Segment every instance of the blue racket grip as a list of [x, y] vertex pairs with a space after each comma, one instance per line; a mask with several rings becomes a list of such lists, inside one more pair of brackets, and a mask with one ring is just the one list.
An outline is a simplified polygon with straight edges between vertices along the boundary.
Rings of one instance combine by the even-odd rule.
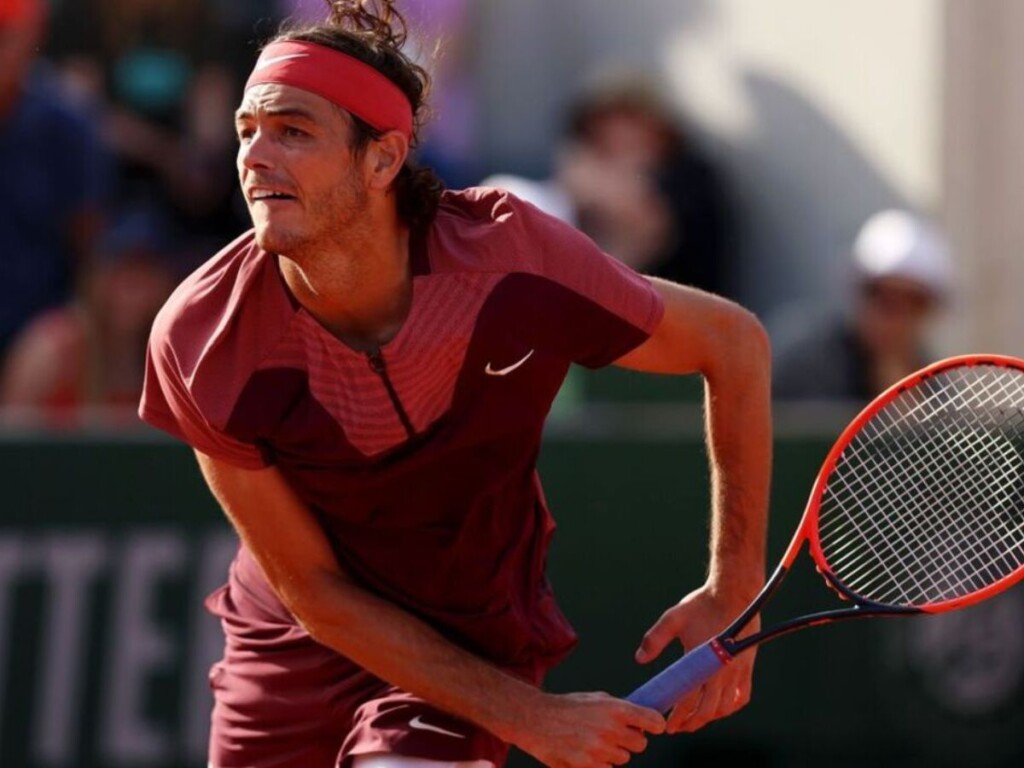
[[625, 699], [629, 702], [665, 713], [680, 700], [710, 678], [725, 665], [727, 657], [723, 650], [721, 655], [712, 646], [713, 641], [709, 641], [688, 653], [638, 688]]

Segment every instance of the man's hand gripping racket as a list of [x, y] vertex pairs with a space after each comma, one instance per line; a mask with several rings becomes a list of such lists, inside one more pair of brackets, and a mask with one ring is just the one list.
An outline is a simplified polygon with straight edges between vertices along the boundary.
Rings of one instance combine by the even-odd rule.
[[[627, 701], [665, 712], [731, 662], [736, 655], [767, 640], [798, 629], [851, 618], [939, 613], [971, 605], [1000, 593], [1024, 577], [1024, 360], [998, 356], [965, 356], [942, 361], [913, 374], [884, 392], [858, 415], [831, 449], [813, 486], [803, 518], [778, 567], [754, 601], [723, 632], [694, 649], [629, 695]], [[741, 637], [779, 586], [805, 543], [826, 584], [850, 603], [847, 607], [805, 615]]]

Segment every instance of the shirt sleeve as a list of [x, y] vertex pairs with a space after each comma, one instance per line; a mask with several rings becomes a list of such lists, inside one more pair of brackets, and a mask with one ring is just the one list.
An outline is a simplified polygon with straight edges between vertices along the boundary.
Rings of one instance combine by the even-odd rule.
[[663, 301], [651, 281], [602, 251], [591, 239], [571, 226], [510, 195], [507, 202], [520, 220], [522, 237], [519, 246], [524, 258], [538, 274], [560, 287], [561, 291], [551, 293], [551, 301], [557, 303], [558, 322], [552, 326], [562, 336], [573, 361], [590, 368], [599, 368], [610, 364], [646, 341], [658, 325], [664, 313]]
[[140, 418], [147, 423], [170, 434], [208, 456], [247, 469], [261, 469], [271, 463], [259, 446], [236, 439], [216, 427], [200, 407], [181, 373], [170, 344], [166, 338], [161, 338], [154, 333], [149, 345], [143, 391], [139, 411]]

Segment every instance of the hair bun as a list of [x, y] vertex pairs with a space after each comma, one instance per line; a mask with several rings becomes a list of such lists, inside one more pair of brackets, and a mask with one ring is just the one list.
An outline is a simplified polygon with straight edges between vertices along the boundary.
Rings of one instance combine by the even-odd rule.
[[396, 48], [401, 48], [407, 40], [407, 28], [403, 15], [395, 8], [395, 0], [327, 0], [329, 11], [328, 24], [354, 32], [367, 34], [377, 42]]

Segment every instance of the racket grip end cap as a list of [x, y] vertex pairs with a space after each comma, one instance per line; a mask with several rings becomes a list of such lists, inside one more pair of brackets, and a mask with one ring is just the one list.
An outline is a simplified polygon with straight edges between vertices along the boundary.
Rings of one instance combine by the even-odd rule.
[[680, 700], [709, 679], [731, 660], [731, 656], [715, 638], [691, 651], [645, 683], [625, 698], [629, 702], [665, 713]]

